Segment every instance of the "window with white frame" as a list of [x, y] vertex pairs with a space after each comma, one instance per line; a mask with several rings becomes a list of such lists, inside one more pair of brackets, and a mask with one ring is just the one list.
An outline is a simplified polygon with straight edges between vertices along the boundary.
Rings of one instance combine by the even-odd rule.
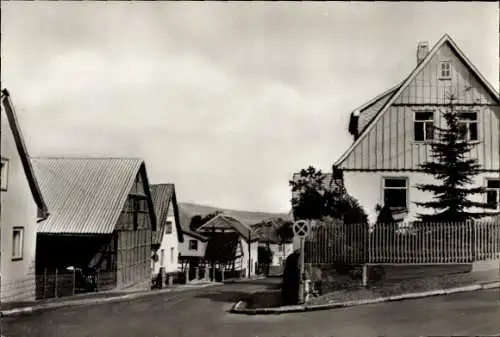
[[1, 157], [0, 166], [0, 179], [1, 191], [7, 191], [8, 181], [8, 172], [9, 162], [7, 158]]
[[171, 247], [170, 250], [170, 262], [173, 263], [174, 263], [174, 247]]
[[470, 141], [474, 141], [478, 140], [478, 117], [476, 112], [458, 112], [459, 127], [461, 131], [461, 138]]
[[499, 211], [500, 207], [500, 179], [487, 179], [486, 189], [487, 203], [493, 208]]
[[405, 177], [388, 177], [383, 179], [383, 195], [384, 205], [390, 207], [391, 210], [396, 212], [407, 211], [408, 207], [408, 179]]
[[425, 141], [434, 139], [434, 111], [419, 111], [414, 113], [414, 141]]
[[23, 259], [24, 243], [24, 228], [22, 227], [14, 227], [13, 230], [13, 234], [12, 239], [13, 237], [12, 246], [12, 260], [19, 260]]
[[160, 254], [160, 267], [164, 267], [164, 265], [165, 259], [164, 261], [165, 255], [165, 250], [163, 249], [161, 249]]
[[197, 251], [198, 247], [198, 241], [196, 240], [191, 239], [190, 241], [189, 239], [189, 250]]
[[443, 79], [451, 79], [451, 62], [449, 61], [442, 61], [440, 65], [440, 78]]

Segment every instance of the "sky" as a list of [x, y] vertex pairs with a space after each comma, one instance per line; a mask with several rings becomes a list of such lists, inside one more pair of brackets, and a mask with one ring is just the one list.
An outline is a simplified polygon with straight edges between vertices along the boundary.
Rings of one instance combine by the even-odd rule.
[[248, 2], [2, 2], [1, 39], [1, 85], [10, 92], [31, 156], [80, 156], [139, 157], [145, 159], [150, 183], [175, 183], [179, 201], [254, 211], [288, 212], [291, 195], [288, 183], [293, 173], [311, 165], [329, 173], [332, 164], [353, 141], [346, 129], [351, 111], [404, 79], [416, 65], [416, 48], [419, 41], [428, 41], [431, 46], [447, 32], [497, 91], [499, 76], [499, 11], [497, 3], [456, 3]]

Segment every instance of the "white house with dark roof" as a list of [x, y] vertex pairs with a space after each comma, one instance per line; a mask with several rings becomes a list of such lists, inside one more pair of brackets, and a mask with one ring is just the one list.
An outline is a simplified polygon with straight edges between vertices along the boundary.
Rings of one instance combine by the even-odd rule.
[[166, 273], [173, 273], [178, 271], [179, 267], [178, 256], [179, 258], [179, 246], [184, 242], [184, 237], [179, 218], [179, 212], [174, 184], [154, 184], [150, 187], [157, 220], [157, 230], [153, 232], [152, 247], [154, 257], [152, 263], [152, 272], [153, 276], [158, 275], [160, 268], [164, 268]]
[[[151, 289], [151, 254], [152, 232], [156, 230], [156, 219], [145, 164], [142, 159], [130, 158], [64, 157], [48, 157], [46, 158], [32, 158], [32, 164], [44, 198], [52, 211], [48, 219], [38, 225], [37, 254], [37, 268], [40, 273], [53, 274], [56, 268], [61, 276], [68, 267], [75, 267], [99, 275], [98, 289], [116, 289], [132, 288], [146, 290]], [[39, 296], [49, 296], [43, 293]]]
[[191, 262], [195, 262], [195, 265], [199, 264], [200, 262], [204, 260], [207, 244], [209, 238], [199, 233], [183, 228], [183, 234], [184, 238], [183, 242], [179, 242], [179, 257], [183, 264], [189, 265]]
[[[239, 245], [230, 245], [232, 249], [226, 249], [223, 251], [234, 251], [237, 264], [236, 269], [245, 270], [245, 275], [249, 277], [256, 274], [256, 265], [258, 261], [258, 242], [259, 236], [249, 225], [244, 223], [235, 217], [224, 214], [219, 214], [198, 228], [198, 232], [203, 235], [209, 237], [206, 250], [209, 252], [217, 252], [217, 245], [221, 245], [220, 238], [216, 238], [217, 235], [223, 235], [235, 233], [239, 235]], [[227, 239], [233, 239], [233, 235], [227, 235]]]
[[419, 43], [417, 50], [414, 69], [402, 82], [366, 103], [351, 113], [349, 131], [353, 136], [353, 143], [334, 164], [334, 172], [342, 172], [344, 185], [349, 194], [356, 198], [365, 209], [372, 224], [376, 219], [375, 205], [389, 205], [399, 220], [411, 221], [416, 220], [417, 213], [429, 212], [418, 207], [414, 202], [432, 200], [432, 194], [418, 190], [414, 185], [435, 182], [434, 178], [422, 172], [418, 165], [431, 159], [431, 148], [427, 141], [434, 139], [433, 126], [440, 126], [445, 123], [443, 113], [449, 103], [448, 95], [453, 94], [456, 98], [454, 104], [464, 130], [464, 137], [477, 145], [472, 151], [471, 156], [478, 159], [482, 171], [475, 179], [473, 186], [485, 186], [489, 192], [485, 195], [476, 195], [476, 201], [487, 201], [494, 204], [500, 210], [499, 162], [500, 150], [500, 141], [499, 134], [500, 122], [499, 97], [497, 92], [459, 48], [449, 35], [444, 35], [430, 51], [427, 43]]
[[0, 181], [1, 185], [0, 198], [0, 297], [1, 303], [12, 302], [35, 301], [35, 288], [36, 234], [37, 221], [41, 221], [48, 216], [48, 211], [33, 171], [27, 150], [16, 115], [7, 90], [2, 90], [1, 126], [1, 142], [0, 146], [1, 164]]

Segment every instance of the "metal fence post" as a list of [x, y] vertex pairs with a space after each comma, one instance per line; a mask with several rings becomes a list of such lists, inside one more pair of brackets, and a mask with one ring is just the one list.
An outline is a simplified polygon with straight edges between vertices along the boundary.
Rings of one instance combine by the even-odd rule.
[[76, 281], [76, 268], [73, 268], [72, 279], [72, 293], [73, 297], [75, 295]]
[[43, 299], [46, 299], [47, 289], [47, 268], [44, 268], [43, 285]]
[[96, 281], [95, 281], [96, 283], [96, 291], [99, 292], [100, 290], [100, 269], [97, 270]]
[[55, 298], [59, 297], [58, 296], [58, 270], [56, 267], [55, 272], [55, 291], [54, 289]]

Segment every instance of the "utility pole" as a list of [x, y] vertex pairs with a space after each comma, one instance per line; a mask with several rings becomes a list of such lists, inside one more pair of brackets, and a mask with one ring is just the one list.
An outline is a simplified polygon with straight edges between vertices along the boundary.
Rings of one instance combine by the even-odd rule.
[[251, 230], [249, 227], [248, 232], [249, 232], [248, 239], [248, 278], [250, 278], [251, 272], [251, 267], [252, 263], [251, 258]]

